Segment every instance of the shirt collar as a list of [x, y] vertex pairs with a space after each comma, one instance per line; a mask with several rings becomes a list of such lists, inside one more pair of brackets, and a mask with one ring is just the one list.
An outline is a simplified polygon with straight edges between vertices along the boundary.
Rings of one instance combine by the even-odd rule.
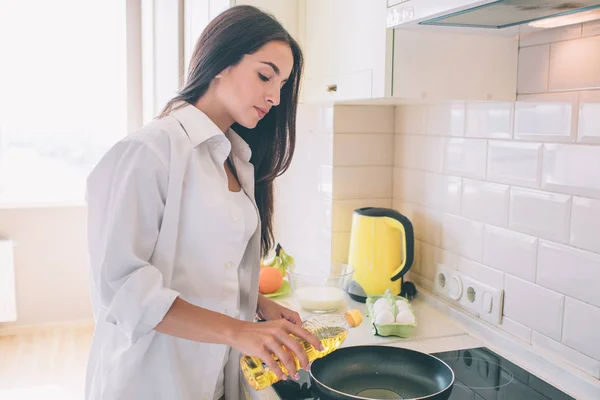
[[251, 159], [251, 149], [244, 139], [237, 134], [231, 127], [225, 135], [212, 120], [204, 113], [192, 104], [187, 104], [169, 113], [170, 115], [177, 119], [182, 125], [194, 147], [199, 145], [214, 137], [219, 137], [224, 138], [230, 142], [232, 150], [237, 156], [247, 162]]

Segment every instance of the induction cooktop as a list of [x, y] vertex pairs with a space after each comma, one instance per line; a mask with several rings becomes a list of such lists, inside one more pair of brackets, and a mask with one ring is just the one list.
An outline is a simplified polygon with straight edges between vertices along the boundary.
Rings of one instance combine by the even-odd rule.
[[[575, 400], [575, 399], [546, 382], [521, 368], [485, 347], [435, 353], [433, 355], [445, 361], [453, 370], [455, 374], [455, 383], [449, 400]], [[278, 382], [272, 386], [279, 397], [286, 400], [311, 399], [327, 399], [318, 396], [311, 386], [309, 374], [303, 370], [299, 370], [300, 380], [296, 381], [290, 380]]]

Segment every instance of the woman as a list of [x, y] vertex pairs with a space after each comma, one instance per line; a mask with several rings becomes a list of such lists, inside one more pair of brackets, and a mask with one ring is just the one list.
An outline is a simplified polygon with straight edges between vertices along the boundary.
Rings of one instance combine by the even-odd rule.
[[[88, 177], [88, 230], [91, 266], [91, 289], [96, 326], [89, 361], [86, 388], [86, 399], [192, 399], [196, 400], [235, 399], [241, 395], [239, 353], [261, 357], [282, 379], [286, 377], [273, 361], [272, 354], [281, 359], [293, 378], [297, 374], [291, 355], [283, 346], [298, 357], [304, 369], [308, 364], [307, 355], [291, 333], [320, 348], [317, 338], [302, 328], [299, 315], [258, 294], [259, 260], [273, 245], [273, 180], [289, 167], [295, 142], [295, 118], [302, 64], [300, 47], [274, 18], [248, 5], [227, 9], [209, 24], [198, 41], [191, 61], [186, 85], [158, 118], [113, 146]], [[268, 322], [254, 322], [256, 313]]]

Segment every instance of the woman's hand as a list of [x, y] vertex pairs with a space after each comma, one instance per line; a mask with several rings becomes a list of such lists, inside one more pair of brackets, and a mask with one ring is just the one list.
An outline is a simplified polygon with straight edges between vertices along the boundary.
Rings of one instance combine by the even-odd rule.
[[257, 310], [259, 317], [267, 321], [282, 319], [286, 319], [296, 325], [302, 326], [302, 322], [299, 314], [262, 295], [259, 295], [258, 304], [258, 308]]
[[271, 355], [274, 355], [283, 363], [290, 376], [299, 379], [295, 362], [291, 354], [295, 354], [302, 369], [307, 369], [309, 362], [307, 355], [303, 347], [291, 334], [309, 343], [319, 350], [323, 350], [322, 345], [315, 335], [286, 319], [281, 318], [265, 322], [250, 322], [240, 321], [232, 335], [229, 345], [237, 349], [243, 354], [258, 357], [278, 376], [285, 381], [286, 376]]

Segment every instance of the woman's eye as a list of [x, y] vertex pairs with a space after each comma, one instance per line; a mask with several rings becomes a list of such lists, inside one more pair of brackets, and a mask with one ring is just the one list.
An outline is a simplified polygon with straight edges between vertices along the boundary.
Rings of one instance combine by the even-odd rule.
[[260, 79], [264, 82], [268, 82], [270, 79], [264, 75], [260, 73], [258, 73]]

